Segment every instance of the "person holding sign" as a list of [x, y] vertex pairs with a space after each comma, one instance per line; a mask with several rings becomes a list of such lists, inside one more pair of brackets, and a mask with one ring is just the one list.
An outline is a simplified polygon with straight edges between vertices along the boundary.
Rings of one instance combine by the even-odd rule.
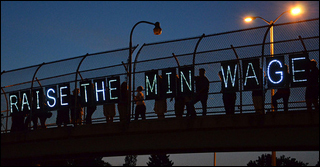
[[317, 68], [317, 64], [316, 60], [312, 59], [310, 62], [310, 69], [309, 74], [307, 80], [307, 84], [305, 97], [306, 101], [307, 109], [308, 111], [312, 111], [312, 104], [314, 105], [315, 109], [315, 110], [319, 112], [318, 95], [319, 97], [319, 81], [318, 83], [319, 77], [319, 69]]
[[235, 106], [236, 96], [236, 92], [234, 91], [227, 91], [223, 89], [223, 76], [222, 71], [219, 71], [218, 74], [221, 81], [221, 91], [223, 94], [222, 96], [225, 110], [227, 115], [232, 114], [236, 113], [235, 112]]
[[143, 88], [142, 86], [138, 86], [137, 89], [137, 93], [135, 97], [134, 98], [135, 103], [136, 101], [135, 116], [135, 120], [138, 120], [140, 114], [141, 115], [142, 120], [145, 120], [146, 106], [144, 100], [144, 94], [142, 92]]
[[288, 110], [288, 102], [290, 94], [290, 90], [289, 86], [290, 80], [290, 76], [288, 70], [289, 70], [288, 65], [284, 64], [284, 71], [283, 69], [284, 75], [284, 85], [283, 87], [278, 89], [276, 93], [272, 96], [272, 104], [274, 107], [274, 111], [276, 112], [278, 108], [277, 103], [278, 105], [277, 101], [278, 99], [283, 98], [284, 111], [287, 112]]
[[204, 116], [206, 116], [207, 110], [207, 103], [209, 88], [209, 81], [207, 77], [205, 76], [205, 72], [206, 72], [204, 68], [200, 68], [199, 71], [199, 76], [197, 76], [195, 77], [196, 89], [196, 93], [193, 99], [188, 103], [187, 108], [187, 112], [191, 114], [191, 116], [195, 116], [196, 115], [194, 107], [193, 108], [194, 104], [195, 104], [200, 101], [202, 105], [203, 115]]

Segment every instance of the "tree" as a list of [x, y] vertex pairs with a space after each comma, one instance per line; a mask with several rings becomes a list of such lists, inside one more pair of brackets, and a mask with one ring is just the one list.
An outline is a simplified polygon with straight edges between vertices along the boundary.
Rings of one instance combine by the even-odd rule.
[[170, 160], [169, 161], [169, 156], [171, 155], [161, 154], [152, 154], [149, 158], [149, 162], [147, 162], [147, 165], [150, 166], [173, 166], [174, 163]]
[[[279, 157], [281, 158], [276, 158], [276, 166], [307, 166], [308, 164], [301, 161], [297, 161], [295, 158], [287, 157], [286, 157], [283, 155]], [[271, 166], [271, 154], [262, 154], [261, 157], [259, 155], [258, 160], [252, 161], [251, 159], [248, 163], [247, 166]]]
[[80, 157], [82, 158], [70, 159], [68, 162], [69, 166], [111, 166], [111, 164], [102, 160], [103, 157]]
[[126, 155], [125, 160], [125, 164], [122, 165], [124, 166], [136, 166], [137, 159], [137, 155]]

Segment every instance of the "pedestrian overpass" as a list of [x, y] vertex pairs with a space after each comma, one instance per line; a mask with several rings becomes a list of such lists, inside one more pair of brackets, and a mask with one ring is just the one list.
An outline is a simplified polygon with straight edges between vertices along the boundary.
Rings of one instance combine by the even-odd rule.
[[[307, 111], [305, 99], [305, 93], [306, 85], [300, 85], [296, 83], [290, 87], [289, 112], [283, 112], [283, 102], [279, 103], [279, 112], [273, 112], [270, 93], [274, 88], [267, 87], [265, 96], [264, 110], [267, 114], [260, 115], [256, 114], [252, 99], [252, 90], [244, 84], [249, 62], [255, 64], [266, 72], [267, 62], [272, 59], [281, 58], [281, 62], [290, 66], [292, 71], [300, 73], [293, 68], [293, 64], [308, 59], [314, 59], [319, 63], [319, 18], [272, 25], [278, 34], [272, 44], [267, 37], [271, 26], [265, 26], [207, 35], [169, 41], [145, 44], [131, 48], [135, 54], [135, 60], [127, 63], [129, 48], [120, 49], [84, 55], [67, 59], [49, 62], [27, 67], [1, 72], [1, 112], [2, 116], [1, 139], [1, 165], [18, 161], [20, 165], [29, 160], [33, 162], [81, 157], [136, 155], [164, 153], [234, 152], [249, 151], [319, 151], [319, 111]], [[207, 116], [200, 116], [202, 111], [199, 103], [195, 105], [198, 117], [194, 118], [175, 118], [175, 101], [167, 100], [167, 111], [165, 119], [153, 119], [157, 117], [153, 110], [154, 99], [146, 99], [147, 111], [147, 120], [132, 121], [126, 125], [116, 121], [112, 123], [106, 123], [101, 104], [92, 116], [93, 125], [80, 125], [57, 128], [56, 122], [57, 114], [56, 109], [52, 109], [52, 117], [46, 120], [47, 129], [40, 129], [21, 132], [11, 132], [12, 124], [11, 106], [17, 102], [10, 102], [10, 97], [26, 97], [32, 100], [32, 91], [56, 89], [62, 85], [69, 84], [71, 89], [82, 88], [79, 82], [88, 81], [96, 83], [102, 83], [117, 76], [119, 82], [127, 81], [128, 77], [132, 77], [131, 96], [137, 86], [146, 85], [145, 77], [150, 71], [162, 74], [167, 71], [176, 73], [185, 67], [189, 67], [194, 77], [199, 68], [205, 68], [210, 85], [207, 107], [208, 111]], [[221, 90], [221, 81], [217, 73], [225, 63], [231, 63], [238, 89], [234, 115], [226, 115]], [[274, 45], [274, 54], [270, 55], [268, 47]], [[134, 107], [133, 102], [129, 110], [133, 116]], [[304, 79], [305, 75], [300, 75], [296, 80]], [[129, 65], [133, 65], [132, 72], [128, 71]], [[31, 122], [27, 128], [33, 128]], [[115, 118], [119, 118], [118, 111]]]
[[72, 126], [68, 127], [41, 129], [33, 131], [1, 134], [1, 163], [12, 162], [22, 162], [28, 160], [36, 161], [43, 160], [52, 160], [64, 158], [96, 156], [99, 157], [152, 154], [163, 153], [190, 153], [213, 152], [230, 152], [253, 151], [319, 151], [319, 112], [295, 111], [288, 112], [269, 112], [264, 115], [254, 114], [217, 115], [201, 116], [194, 118], [174, 118], [141, 120], [133, 121], [126, 125], [119, 122]]

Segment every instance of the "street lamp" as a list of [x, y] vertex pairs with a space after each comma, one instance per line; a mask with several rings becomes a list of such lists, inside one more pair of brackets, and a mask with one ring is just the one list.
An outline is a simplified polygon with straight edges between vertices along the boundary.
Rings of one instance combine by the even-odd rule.
[[[246, 22], [250, 22], [256, 19], [256, 18], [260, 18], [261, 19], [265, 22], [270, 26], [270, 55], [273, 56], [274, 54], [274, 39], [273, 30], [273, 26], [278, 19], [284, 14], [288, 12], [291, 12], [292, 15], [296, 15], [302, 12], [300, 8], [294, 8], [290, 10], [284, 12], [280, 15], [273, 21], [268, 21], [263, 18], [258, 16], [256, 17], [248, 17], [243, 20]], [[272, 166], [276, 166], [276, 152], [274, 151], [272, 151]], [[274, 94], [274, 89], [271, 89], [271, 98]], [[272, 111], [274, 111], [273, 108]]]
[[[258, 16], [256, 17], [248, 17], [243, 20], [246, 22], [250, 22], [256, 19], [257, 18], [259, 18], [265, 22], [269, 25], [270, 25], [270, 55], [273, 56], [274, 54], [274, 39], [273, 30], [273, 26], [280, 17], [284, 14], [288, 12], [291, 12], [292, 15], [296, 15], [300, 13], [301, 13], [301, 9], [299, 8], [291, 8], [293, 9], [284, 12], [280, 15], [273, 21], [268, 21], [263, 18]], [[271, 92], [271, 96], [275, 95], [274, 94], [274, 89], [272, 89]]]
[[284, 12], [280, 15], [273, 21], [268, 21], [263, 18], [258, 16], [256, 17], [248, 17], [243, 20], [246, 22], [250, 22], [256, 19], [257, 18], [259, 18], [264, 21], [269, 25], [271, 25], [270, 30], [270, 52], [271, 56], [274, 55], [273, 38], [273, 24], [275, 24], [278, 19], [284, 14], [288, 12], [291, 12], [292, 15], [296, 15], [300, 13], [301, 13], [301, 9], [299, 8], [294, 8], [290, 10]]
[[[162, 33], [162, 29], [160, 27], [160, 23], [158, 22], [154, 23], [146, 21], [139, 21], [141, 22], [137, 22], [133, 27], [130, 34], [129, 51], [129, 60], [128, 58], [129, 68], [128, 76], [129, 90], [131, 94], [132, 88], [131, 84], [132, 76], [132, 37], [133, 31], [136, 26], [141, 23], [145, 23], [150, 24], [155, 26], [155, 28], [153, 30], [155, 35], [160, 35]], [[131, 102], [131, 98], [128, 98], [128, 111], [130, 114]], [[134, 97], [134, 94], [132, 94], [132, 97]]]

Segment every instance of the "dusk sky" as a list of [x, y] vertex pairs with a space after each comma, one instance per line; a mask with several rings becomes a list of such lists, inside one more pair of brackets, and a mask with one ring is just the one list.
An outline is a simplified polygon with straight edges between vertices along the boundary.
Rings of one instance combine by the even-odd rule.
[[[133, 35], [133, 45], [172, 40], [212, 34], [267, 25], [264, 21], [258, 19], [246, 24], [243, 20], [247, 16], [259, 16], [269, 21], [276, 19], [281, 13], [297, 6], [301, 7], [302, 11], [301, 15], [293, 16], [289, 13], [284, 14], [276, 23], [283, 23], [308, 19], [319, 18], [319, 1], [193, 1], [104, 1], [96, 1], [92, 2], [86, 1], [51, 1], [22, 2], [16, 1], [1, 1], [1, 71], [6, 71], [53, 61], [94, 53], [119, 49], [129, 47], [130, 30], [138, 21], [161, 22], [162, 34], [157, 36], [152, 33], [153, 26], [145, 24], [139, 24], [135, 29]], [[217, 153], [217, 166], [235, 165], [244, 166], [251, 160], [255, 160], [264, 153], [272, 153], [266, 152], [222, 153]], [[197, 154], [169, 154], [175, 166], [182, 165], [213, 166], [213, 153], [201, 153]], [[319, 161], [319, 150], [310, 152], [277, 152], [277, 157], [284, 155], [310, 164], [308, 166], [313, 166]], [[114, 166], [124, 164], [124, 157], [107, 157], [105, 160]], [[137, 165], [146, 166], [149, 155], [139, 155]]]

